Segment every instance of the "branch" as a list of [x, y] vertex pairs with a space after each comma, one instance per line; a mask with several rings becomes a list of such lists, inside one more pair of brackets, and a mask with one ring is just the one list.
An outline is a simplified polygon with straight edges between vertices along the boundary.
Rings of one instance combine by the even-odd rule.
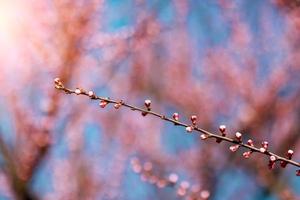
[[175, 188], [176, 190], [176, 194], [180, 197], [185, 197], [185, 199], [189, 199], [194, 200], [198, 199], [197, 196], [199, 196], [204, 200], [208, 199], [210, 196], [210, 192], [207, 190], [202, 189], [196, 184], [191, 184], [191, 183], [187, 181], [179, 180], [179, 176], [175, 173], [170, 173], [168, 177], [162, 176], [158, 174], [160, 173], [155, 173], [155, 169], [153, 169], [153, 163], [148, 161], [143, 163], [136, 157], [135, 157], [131, 159], [131, 165], [134, 172], [140, 175], [141, 180], [149, 183], [154, 185], [158, 188], [163, 188], [168, 187]]
[[33, 193], [30, 189], [27, 182], [23, 180], [18, 176], [17, 171], [16, 163], [13, 159], [12, 154], [11, 156], [11, 151], [8, 146], [9, 145], [6, 145], [1, 136], [1, 130], [0, 132], [0, 157], [2, 154], [2, 156], [4, 160], [4, 166], [1, 166], [2, 170], [6, 173], [10, 180], [12, 189], [14, 190], [15, 198], [18, 200], [34, 200], [38, 199]]
[[[234, 144], [228, 148], [233, 152], [237, 151], [239, 147], [243, 147], [248, 150], [242, 154], [246, 159], [250, 157], [251, 154], [255, 152], [269, 156], [269, 168], [273, 169], [276, 162], [280, 162], [281, 167], [284, 168], [289, 164], [293, 165], [300, 168], [300, 163], [292, 160], [293, 150], [288, 150], [286, 157], [280, 156], [268, 150], [268, 142], [263, 141], [261, 147], [255, 147], [253, 142], [250, 138], [245, 144], [242, 140], [242, 134], [238, 132], [235, 134], [235, 138], [233, 139], [226, 136], [226, 129], [225, 125], [221, 125], [219, 128], [221, 135], [216, 134], [202, 129], [197, 126], [197, 116], [195, 115], [191, 116], [191, 120], [192, 124], [190, 125], [179, 121], [179, 113], [174, 113], [171, 119], [163, 115], [155, 112], [151, 110], [151, 100], [145, 100], [145, 108], [138, 107], [124, 102], [123, 100], [118, 101], [107, 97], [102, 97], [98, 96], [92, 91], [86, 91], [80, 88], [73, 90], [65, 87], [59, 78], [56, 78], [54, 81], [56, 89], [64, 91], [67, 94], [72, 94], [88, 96], [91, 100], [95, 100], [100, 101], [99, 106], [103, 108], [110, 104], [114, 104], [114, 108], [118, 109], [122, 106], [129, 108], [133, 111], [138, 111], [144, 116], [148, 115], [152, 115], [161, 119], [172, 123], [177, 126], [185, 127], [188, 133], [192, 133], [193, 130], [201, 134], [200, 136], [203, 141], [209, 138], [215, 138], [217, 143], [224, 141]], [[300, 169], [296, 170], [296, 175], [300, 177]]]

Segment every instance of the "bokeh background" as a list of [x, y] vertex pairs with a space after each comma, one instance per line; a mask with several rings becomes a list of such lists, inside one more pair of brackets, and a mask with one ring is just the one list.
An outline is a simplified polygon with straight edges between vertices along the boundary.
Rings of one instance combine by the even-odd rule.
[[229, 133], [242, 132], [245, 138], [252, 138], [257, 145], [264, 140], [269, 141], [271, 150], [283, 156], [289, 148], [295, 151], [294, 160], [300, 160], [300, 4], [297, 0], [247, 0], [241, 1], [211, 0], [97, 0], [0, 0], [0, 195], [0, 199], [60, 199], [64, 200], [89, 199], [114, 199], [135, 200], [146, 199], [279, 200], [300, 199], [300, 178], [295, 176], [295, 167], [289, 166], [283, 170], [278, 167], [271, 171], [267, 168], [268, 157], [254, 154], [247, 160], [242, 157], [242, 149], [235, 153], [230, 152], [226, 143], [217, 144], [213, 141], [201, 141], [197, 134], [186, 134], [185, 130], [150, 116], [143, 117], [138, 113], [122, 108], [115, 110], [112, 106], [102, 109], [87, 98], [67, 95], [54, 89], [53, 79], [58, 76], [70, 88], [80, 87], [93, 90], [100, 95], [124, 100], [130, 103], [142, 106], [145, 99], [151, 98], [153, 110], [171, 116], [174, 111], [178, 112], [182, 120], [187, 122], [192, 114], [197, 114], [200, 127], [217, 132], [220, 124], [226, 124]]

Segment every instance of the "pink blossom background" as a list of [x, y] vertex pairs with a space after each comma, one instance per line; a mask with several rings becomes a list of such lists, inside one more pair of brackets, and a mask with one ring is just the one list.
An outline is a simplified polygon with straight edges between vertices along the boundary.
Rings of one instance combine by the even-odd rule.
[[[295, 175], [295, 167], [289, 165], [286, 170], [278, 167], [271, 171], [267, 168], [268, 158], [254, 153], [248, 161], [242, 157], [242, 149], [235, 153], [230, 152], [226, 143], [218, 144], [211, 140], [202, 142], [197, 134], [186, 134], [185, 130], [149, 116], [143, 117], [138, 113], [121, 108], [117, 111], [111, 106], [101, 110], [97, 102], [90, 101], [86, 98], [66, 95], [54, 89], [53, 78], [60, 77], [68, 87], [91, 89], [101, 96], [108, 96], [142, 106], [145, 99], [151, 99], [153, 110], [169, 116], [178, 111], [182, 120], [188, 122], [191, 115], [197, 114], [199, 126], [207, 130], [217, 132], [220, 124], [226, 124], [228, 133], [233, 135], [236, 131], [243, 133], [245, 139], [252, 138], [258, 146], [261, 141], [268, 140], [271, 151], [284, 155], [289, 148], [295, 151], [294, 159], [300, 161], [300, 77], [300, 8], [297, 0], [235, 1], [213, 0], [196, 1], [180, 0], [149, 1], [139, 0], [66, 0], [40, 1], [2, 0], [0, 4], [0, 91], [0, 199], [217, 199], [284, 199], [298, 199], [300, 180]], [[169, 187], [162, 184], [171, 177], [178, 177], [178, 184]]]

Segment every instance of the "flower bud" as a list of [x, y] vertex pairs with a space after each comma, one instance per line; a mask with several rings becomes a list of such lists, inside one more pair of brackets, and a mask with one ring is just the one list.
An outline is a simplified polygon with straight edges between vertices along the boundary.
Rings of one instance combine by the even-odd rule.
[[287, 154], [287, 158], [290, 159], [292, 159], [292, 157], [294, 153], [294, 151], [292, 150], [288, 150]]
[[260, 148], [260, 152], [263, 153], [265, 153], [267, 151], [268, 147], [268, 142], [267, 141], [263, 141], [262, 143], [262, 147]]
[[193, 125], [196, 125], [197, 117], [196, 115], [192, 115], [191, 117], [191, 121]]
[[93, 91], [89, 91], [88, 94], [88, 95], [90, 98], [94, 98], [95, 96], [95, 95]]
[[55, 78], [54, 81], [55, 84], [60, 85], [61, 83], [61, 82], [60, 78]]
[[250, 138], [247, 142], [248, 145], [252, 147], [254, 146], [254, 144], [252, 140]]
[[219, 143], [223, 142], [222, 141], [222, 139], [220, 138], [216, 138], [216, 142]]
[[230, 151], [235, 152], [238, 150], [239, 146], [240, 145], [233, 145], [229, 147]]
[[200, 136], [202, 140], [204, 140], [208, 138], [208, 135], [203, 133], [204, 134], [200, 134], [202, 135]]
[[173, 116], [172, 116], [175, 121], [178, 121], [179, 119], [179, 114], [178, 113], [174, 113]]
[[262, 147], [266, 149], [267, 151], [268, 147], [268, 143], [269, 142], [266, 141], [262, 142]]
[[122, 104], [120, 103], [116, 103], [115, 105], [114, 103], [114, 108], [117, 109], [119, 109], [120, 108]]
[[243, 155], [244, 158], [248, 159], [252, 153], [252, 151], [246, 151], [248, 152], [244, 152]]
[[148, 113], [149, 112], [143, 111], [142, 110], [141, 114], [144, 118]]
[[276, 157], [272, 155], [273, 156], [270, 156], [269, 164], [268, 165], [269, 169], [273, 169], [275, 165], [276, 159]]
[[[220, 125], [219, 127], [219, 131], [223, 134], [221, 135], [225, 137], [226, 135], [225, 130], [226, 132], [226, 126], [224, 125]], [[217, 138], [216, 141], [217, 143], [221, 143], [222, 139], [221, 138]]]
[[189, 126], [187, 127], [186, 128], [187, 133], [188, 132], [192, 132], [193, 128], [194, 127]]
[[282, 168], [285, 168], [287, 166], [287, 162], [285, 161], [281, 161], [280, 164]]
[[106, 108], [105, 107], [108, 103], [108, 102], [104, 100], [100, 100], [99, 106], [102, 108]]
[[75, 90], [75, 94], [80, 95], [81, 93], [81, 89], [77, 88]]
[[238, 141], [241, 142], [242, 136], [243, 135], [239, 132], [236, 132], [235, 136]]
[[220, 125], [219, 128], [220, 133], [221, 132], [223, 136], [225, 136], [226, 126], [224, 125]]
[[262, 147], [258, 150], [262, 153], [265, 153], [266, 151], [266, 149]]
[[146, 101], [145, 99], [144, 105], [148, 108], [150, 108], [151, 104], [151, 100], [147, 99]]

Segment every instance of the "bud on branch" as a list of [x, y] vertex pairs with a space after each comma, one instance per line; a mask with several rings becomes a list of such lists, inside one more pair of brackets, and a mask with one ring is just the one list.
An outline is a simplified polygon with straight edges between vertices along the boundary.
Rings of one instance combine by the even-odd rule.
[[[245, 144], [242, 140], [242, 135], [240, 132], [236, 132], [234, 139], [227, 137], [225, 132], [226, 126], [222, 124], [219, 128], [221, 135], [210, 132], [200, 128], [196, 125], [197, 123], [197, 116], [192, 114], [191, 119], [192, 124], [190, 125], [179, 121], [179, 113], [174, 113], [171, 118], [165, 117], [167, 116], [151, 111], [151, 100], [145, 100], [144, 104], [146, 109], [128, 104], [123, 101], [118, 101], [108, 98], [98, 96], [92, 91], [87, 92], [81, 88], [77, 88], [74, 90], [69, 89], [65, 87], [59, 78], [56, 78], [54, 81], [56, 89], [61, 90], [68, 94], [84, 95], [90, 97], [90, 99], [99, 101], [99, 107], [104, 108], [109, 104], [114, 104], [114, 108], [119, 109], [121, 106], [129, 108], [133, 111], [138, 111], [144, 116], [148, 115], [147, 114], [155, 116], [163, 120], [174, 123], [176, 125], [180, 126], [185, 127], [188, 133], [197, 132], [201, 134], [200, 136], [202, 140], [210, 138], [215, 138], [218, 143], [225, 141], [229, 143], [234, 144], [229, 148], [232, 152], [236, 152], [241, 146], [249, 151], [244, 152], [243, 155], [245, 158], [249, 158], [250, 154], [255, 152], [269, 156], [269, 167], [271, 170], [274, 166], [276, 161], [280, 161], [281, 167], [285, 168], [288, 163], [297, 167], [300, 167], [300, 163], [292, 160], [293, 151], [291, 150], [288, 151], [286, 156], [287, 158], [280, 156], [268, 150], [268, 142], [266, 141], [262, 142], [262, 147], [255, 147], [253, 142], [250, 138]], [[300, 176], [300, 168], [296, 172], [296, 176]]]

